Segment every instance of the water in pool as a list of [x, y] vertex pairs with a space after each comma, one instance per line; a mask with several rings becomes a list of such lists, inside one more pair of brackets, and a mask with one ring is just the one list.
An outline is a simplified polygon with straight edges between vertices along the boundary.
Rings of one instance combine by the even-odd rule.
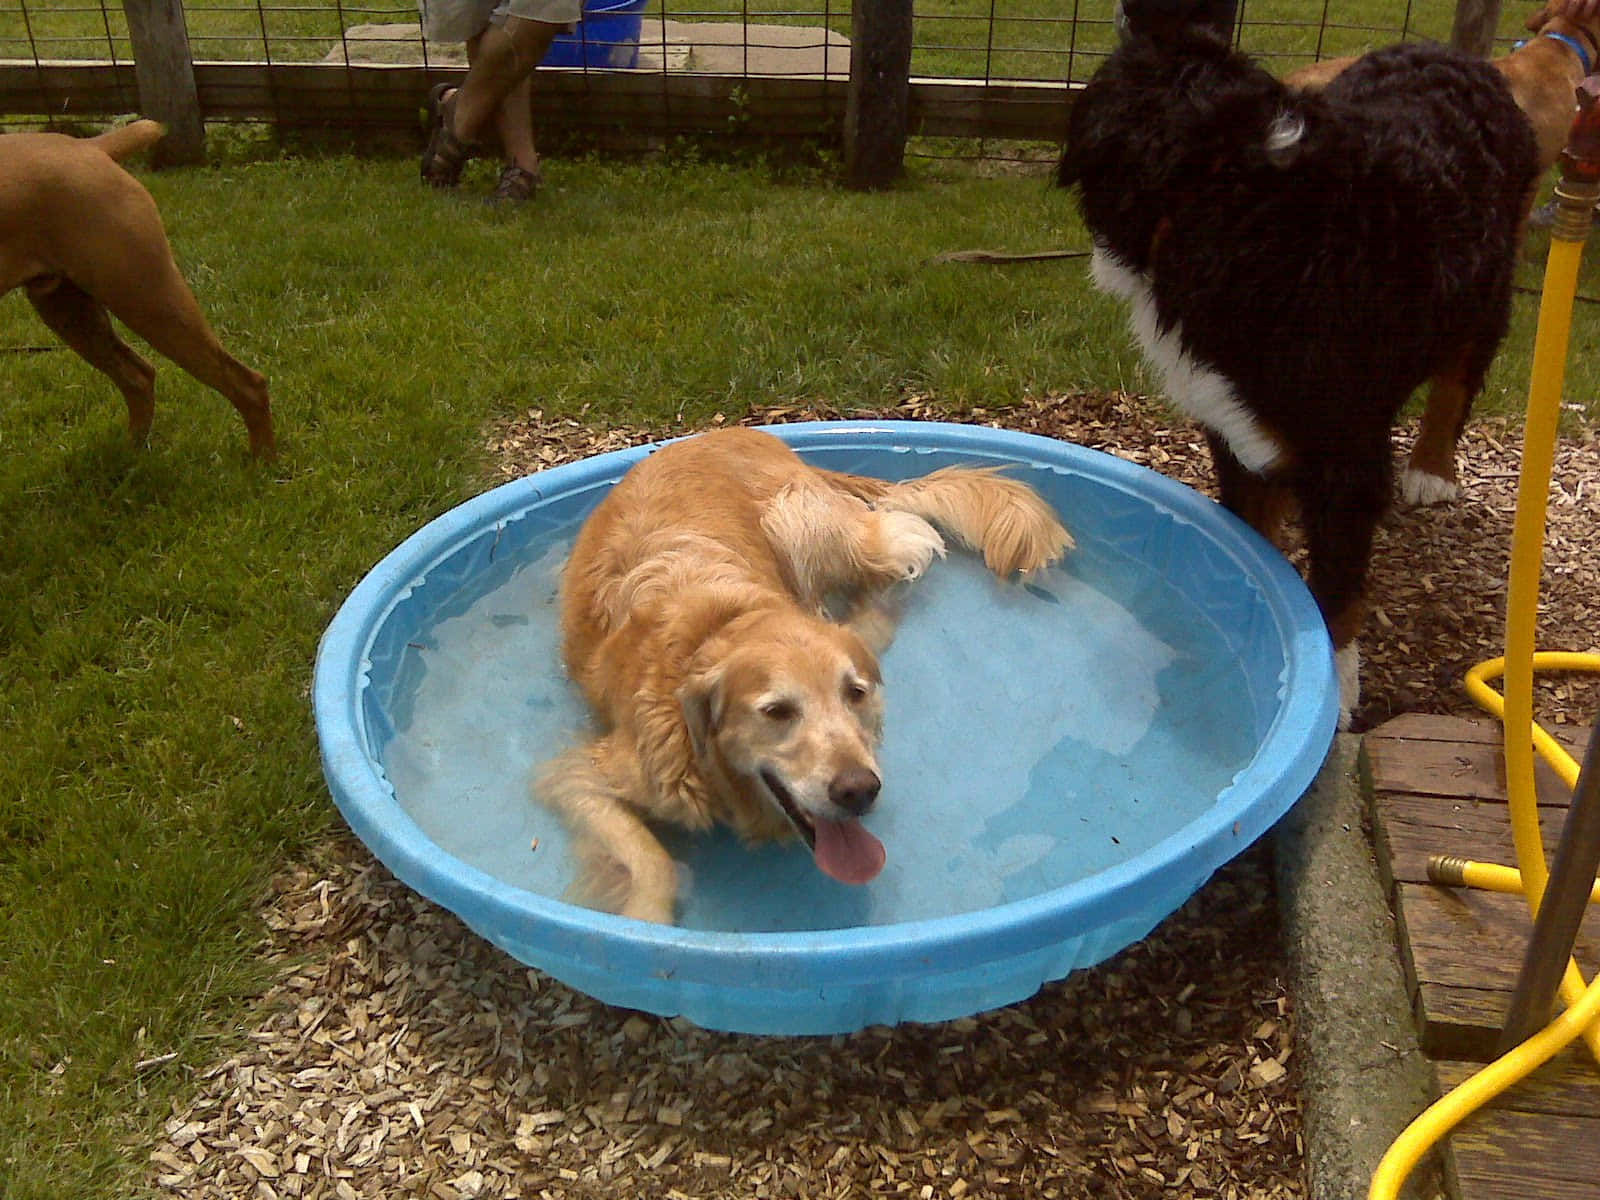
[[[828, 928], [934, 918], [1022, 899], [1080, 880], [1141, 852], [1205, 811], [1247, 762], [1261, 734], [1237, 654], [1223, 635], [1147, 565], [1090, 545], [1026, 588], [999, 586], [973, 557], [954, 551], [911, 589], [897, 639], [884, 658], [887, 718], [881, 757], [885, 788], [867, 824], [888, 848], [888, 865], [872, 884], [852, 888], [821, 875], [800, 843], [749, 848], [724, 833], [701, 838], [667, 834], [665, 841], [687, 869], [680, 923], [690, 928], [755, 931]], [[511, 885], [559, 898], [571, 881], [567, 836], [559, 822], [533, 800], [529, 783], [539, 763], [583, 735], [585, 708], [558, 664], [557, 573], [571, 543], [571, 527], [482, 572], [407, 645], [387, 712], [396, 729], [380, 756], [400, 803], [442, 850]]]

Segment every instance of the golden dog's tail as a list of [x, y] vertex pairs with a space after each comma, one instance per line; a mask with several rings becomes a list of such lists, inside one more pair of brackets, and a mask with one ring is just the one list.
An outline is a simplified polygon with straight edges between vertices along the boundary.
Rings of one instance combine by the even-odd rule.
[[882, 510], [905, 512], [922, 517], [983, 557], [987, 566], [1003, 579], [1019, 571], [1027, 573], [1053, 564], [1074, 546], [1074, 541], [1045, 500], [1029, 486], [1000, 474], [1000, 468], [948, 467], [919, 478], [897, 482], [833, 472], [825, 473], [833, 484]]
[[155, 120], [141, 119], [89, 139], [90, 143], [114, 160], [120, 162], [129, 156], [149, 148], [165, 135], [165, 127]]

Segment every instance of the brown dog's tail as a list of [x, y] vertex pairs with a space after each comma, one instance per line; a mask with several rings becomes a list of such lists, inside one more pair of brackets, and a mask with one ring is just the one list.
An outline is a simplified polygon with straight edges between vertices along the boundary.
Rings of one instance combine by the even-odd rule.
[[114, 160], [120, 162], [131, 155], [147, 149], [165, 135], [165, 127], [155, 120], [141, 119], [89, 139], [90, 143]]
[[947, 467], [916, 479], [897, 482], [828, 472], [831, 482], [882, 510], [907, 512], [922, 517], [983, 557], [987, 566], [997, 575], [1005, 579], [1017, 571], [1030, 572], [1053, 564], [1075, 545], [1051, 507], [1031, 487], [1000, 474], [998, 468]]

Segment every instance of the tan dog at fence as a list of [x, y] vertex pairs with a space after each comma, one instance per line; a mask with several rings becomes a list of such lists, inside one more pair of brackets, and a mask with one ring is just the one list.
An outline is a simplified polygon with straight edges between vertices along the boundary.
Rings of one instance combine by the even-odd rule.
[[[1514, 99], [1532, 124], [1536, 137], [1541, 171], [1553, 167], [1566, 143], [1576, 111], [1575, 89], [1588, 73], [1600, 66], [1600, 15], [1580, 21], [1551, 13], [1548, 4], [1537, 9], [1526, 21], [1526, 30], [1535, 35], [1509, 52], [1491, 61], [1509, 83]], [[1323, 87], [1357, 59], [1353, 56], [1320, 61], [1290, 73], [1284, 78], [1291, 86], [1309, 90]]]
[[678, 886], [676, 866], [646, 822], [703, 830], [721, 822], [748, 840], [802, 838], [822, 871], [846, 883], [865, 883], [884, 866], [885, 848], [858, 820], [875, 804], [882, 783], [876, 758], [883, 706], [878, 658], [893, 628], [888, 591], [920, 575], [945, 546], [936, 525], [982, 556], [997, 577], [1032, 571], [1058, 560], [1072, 542], [1048, 505], [1032, 490], [989, 469], [951, 467], [902, 483], [811, 467], [775, 435], [733, 427], [668, 445], [637, 463], [586, 520], [564, 571], [561, 596], [563, 659], [597, 719], [598, 735], [547, 764], [535, 790], [572, 827], [579, 863], [574, 900], [650, 922], [671, 923]]
[[155, 369], [116, 333], [109, 316], [115, 317], [184, 370], [228, 399], [246, 422], [252, 454], [265, 458], [276, 453], [267, 380], [233, 358], [217, 340], [176, 265], [157, 206], [149, 193], [118, 161], [155, 143], [165, 132], [160, 124], [143, 119], [97, 137], [80, 139], [52, 133], [17, 133], [0, 136], [0, 294], [21, 286], [43, 321], [73, 350], [115, 383], [126, 400], [132, 437], [141, 444], [148, 436], [154, 416]]

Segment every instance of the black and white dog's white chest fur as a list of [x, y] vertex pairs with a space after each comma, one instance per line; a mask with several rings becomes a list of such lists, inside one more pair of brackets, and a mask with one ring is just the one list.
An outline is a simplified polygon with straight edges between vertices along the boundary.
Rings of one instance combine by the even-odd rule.
[[1365, 575], [1374, 531], [1391, 491], [1390, 426], [1412, 392], [1429, 378], [1452, 380], [1468, 402], [1479, 389], [1507, 325], [1517, 240], [1536, 171], [1533, 134], [1497, 71], [1440, 47], [1410, 44], [1367, 55], [1320, 93], [1295, 93], [1219, 40], [1201, 32], [1168, 39], [1134, 38], [1115, 51], [1074, 103], [1059, 182], [1078, 186], [1081, 211], [1094, 241], [1093, 280], [1129, 303], [1133, 331], [1173, 400], [1207, 429], [1224, 504], [1271, 536], [1285, 494], [1299, 506], [1308, 551], [1310, 583], [1338, 648], [1346, 710], [1355, 703]]
[[1284, 446], [1240, 398], [1232, 381], [1225, 374], [1195, 358], [1186, 345], [1180, 320], [1164, 321], [1150, 279], [1124, 262], [1102, 242], [1097, 239], [1091, 262], [1092, 279], [1101, 290], [1128, 301], [1130, 327], [1151, 364], [1160, 372], [1166, 394], [1184, 412], [1223, 438], [1232, 453], [1246, 469], [1260, 475], [1270, 475], [1284, 460]]

